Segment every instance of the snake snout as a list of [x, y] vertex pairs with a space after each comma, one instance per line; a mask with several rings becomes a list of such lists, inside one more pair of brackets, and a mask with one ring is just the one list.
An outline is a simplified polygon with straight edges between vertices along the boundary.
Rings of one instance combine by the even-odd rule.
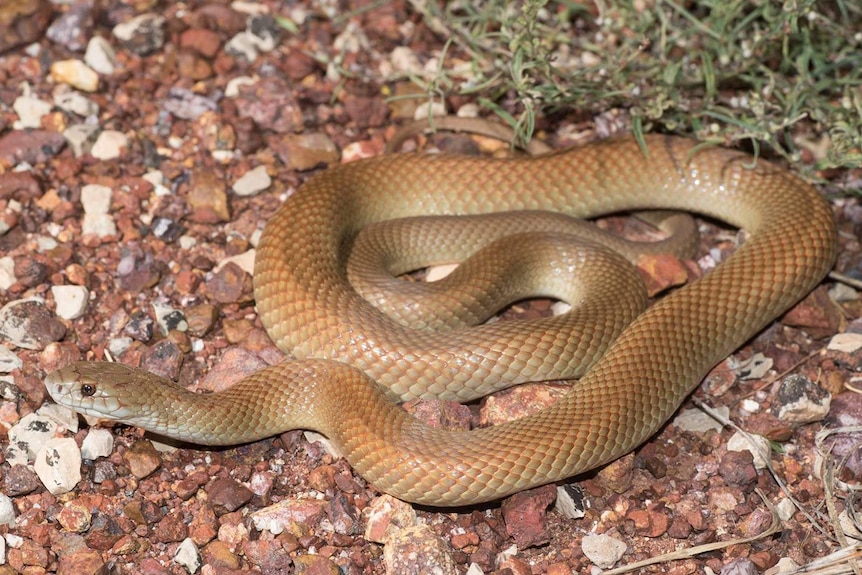
[[75, 407], [70, 403], [72, 390], [77, 380], [77, 374], [72, 366], [67, 366], [49, 373], [44, 380], [44, 384], [48, 393], [55, 403], [70, 407]]

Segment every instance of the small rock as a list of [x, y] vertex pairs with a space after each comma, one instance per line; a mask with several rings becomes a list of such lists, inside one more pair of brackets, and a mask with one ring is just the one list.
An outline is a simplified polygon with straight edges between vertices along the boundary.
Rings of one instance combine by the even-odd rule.
[[681, 260], [670, 254], [640, 254], [636, 260], [636, 267], [647, 288], [648, 296], [653, 297], [672, 287], [683, 285], [688, 281], [689, 274], [686, 266]]
[[50, 113], [52, 108], [51, 104], [32, 96], [19, 96], [13, 103], [13, 108], [19, 119], [13, 123], [13, 128], [19, 130], [30, 128], [40, 128], [42, 117]]
[[402, 529], [389, 538], [384, 547], [383, 556], [386, 573], [390, 575], [412, 575], [416, 573], [433, 573], [437, 575], [456, 575], [458, 572], [448, 546], [428, 525], [421, 524]]
[[192, 172], [188, 194], [186, 199], [192, 212], [189, 216], [190, 220], [197, 223], [216, 223], [230, 221], [230, 216], [225, 181], [210, 170], [197, 170]]
[[803, 328], [810, 335], [815, 338], [830, 337], [839, 331], [844, 318], [840, 307], [830, 300], [825, 286], [820, 286], [784, 315], [780, 320], [784, 325]]
[[297, 556], [293, 560], [294, 572], [298, 575], [341, 575], [342, 571], [339, 567], [329, 559], [320, 555], [305, 554]]
[[271, 130], [279, 134], [299, 131], [303, 125], [302, 111], [294, 92], [284, 79], [272, 76], [263, 78], [252, 86], [239, 86], [240, 95], [236, 99], [236, 106], [241, 117], [253, 120], [260, 128]]
[[339, 158], [338, 148], [329, 136], [321, 132], [304, 134], [288, 134], [283, 137], [271, 137], [266, 139], [268, 144], [285, 164], [289, 170], [306, 171], [322, 166], [338, 164]]
[[165, 16], [149, 13], [140, 15], [126, 22], [116, 25], [111, 32], [128, 50], [139, 56], [146, 56], [162, 47], [165, 40]]
[[248, 171], [233, 184], [232, 189], [237, 195], [242, 197], [253, 196], [266, 189], [271, 185], [272, 181], [267, 171], [266, 166], [262, 165]]
[[93, 36], [89, 41], [84, 56], [84, 62], [99, 74], [110, 75], [114, 73], [117, 65], [116, 55], [112, 47], [108, 41], [100, 36]]
[[94, 92], [98, 89], [99, 79], [98, 74], [81, 60], [72, 59], [70, 60], [63, 60], [54, 62], [51, 66], [50, 71], [52, 78], [57, 82], [64, 83], [81, 90], [88, 92]]
[[753, 457], [751, 451], [729, 451], [723, 455], [719, 463], [719, 473], [727, 485], [736, 486], [746, 491], [755, 486], [758, 478], [757, 472], [753, 464]]
[[582, 550], [585, 556], [594, 564], [600, 568], [607, 569], [611, 567], [622, 558], [627, 548], [626, 544], [619, 540], [604, 534], [589, 534], [584, 537], [582, 541]]
[[80, 481], [81, 453], [74, 440], [70, 438], [54, 438], [47, 441], [37, 454], [34, 466], [36, 473], [49, 492], [54, 495], [60, 495], [71, 491]]
[[15, 465], [11, 465], [4, 478], [4, 490], [5, 494], [11, 497], [15, 497], [31, 493], [41, 486], [39, 479], [31, 467], [25, 464], [19, 464]]
[[[151, 253], [142, 249], [138, 243], [130, 243], [123, 246], [120, 251], [120, 260], [117, 267], [117, 273], [121, 289], [135, 293], [146, 288], [151, 287], [157, 283], [160, 277], [160, 267]], [[151, 324], [141, 326], [142, 331], [132, 331], [124, 329], [125, 334], [137, 339], [144, 334], [143, 329], [149, 329], [152, 336], [152, 319], [143, 319], [144, 314], [140, 312], [132, 313], [131, 320]], [[139, 341], [148, 341], [148, 339], [139, 339]]]
[[[735, 432], [733, 436], [728, 440], [727, 447], [728, 451], [746, 451], [752, 454], [754, 467], [758, 469], [763, 469], [767, 466], [767, 462], [764, 457], [764, 454], [769, 454], [771, 447], [768, 439], [762, 436], [755, 434], [743, 434], [739, 432]], [[755, 445], [752, 445], [749, 436], [754, 440]]]
[[496, 425], [526, 416], [554, 403], [572, 388], [567, 385], [535, 383], [521, 385], [487, 397], [480, 411], [480, 426]]
[[127, 450], [123, 452], [123, 459], [129, 467], [132, 474], [139, 479], [145, 478], [158, 469], [161, 464], [161, 458], [151, 442], [147, 440], [139, 440], [132, 444]]
[[81, 187], [81, 201], [84, 212], [84, 216], [82, 224], [82, 234], [87, 235], [94, 235], [98, 237], [103, 237], [115, 235], [117, 231], [113, 220], [109, 214], [113, 192], [110, 187], [94, 184], [89, 184]]
[[[53, 403], [45, 403], [37, 409], [36, 414], [49, 419], [70, 432], [76, 433], [78, 429], [79, 419], [78, 414], [69, 408]], [[77, 355], [69, 361], [64, 361], [61, 365], [67, 365], [80, 358]], [[46, 350], [49, 349], [58, 344], [50, 344]], [[54, 371], [53, 369], [46, 370], [46, 372]], [[44, 365], [44, 362], [40, 361], [40, 365]]]
[[[672, 421], [673, 425], [681, 430], [696, 433], [705, 433], [711, 430], [717, 431], [721, 431], [723, 424], [719, 422], [703, 411], [698, 409], [683, 409]], [[713, 408], [721, 415], [725, 417], [729, 417], [730, 411], [728, 407], [724, 406]]]
[[553, 484], [544, 486], [515, 494], [503, 501], [501, 509], [506, 526], [506, 531], [520, 549], [542, 545], [550, 541], [550, 536], [546, 529], [546, 519], [547, 509], [556, 500], [557, 489]]
[[84, 155], [90, 153], [93, 144], [98, 136], [99, 128], [97, 125], [85, 124], [75, 124], [63, 131], [63, 136], [72, 150], [77, 159]]
[[79, 318], [85, 313], [89, 299], [89, 291], [86, 287], [73, 285], [56, 285], [51, 288], [52, 294], [54, 298], [56, 307], [56, 314], [63, 319], [72, 320]]
[[416, 524], [417, 516], [412, 506], [389, 495], [384, 494], [372, 500], [364, 512], [366, 518], [365, 539], [377, 543], [386, 543], [391, 536], [401, 530]]
[[250, 501], [254, 494], [246, 487], [231, 478], [217, 478], [210, 483], [206, 489], [209, 497], [209, 501], [217, 515], [223, 515], [227, 513], [235, 511]]
[[831, 394], [815, 384], [807, 377], [794, 373], [783, 380], [776, 395], [772, 408], [773, 413], [781, 420], [789, 423], [800, 424], [812, 423], [823, 419], [829, 413], [831, 402]]
[[12, 501], [7, 495], [0, 493], [0, 525], [14, 525], [16, 515]]
[[77, 2], [71, 4], [68, 10], [60, 14], [49, 27], [46, 32], [46, 36], [53, 42], [61, 45], [74, 53], [83, 49], [89, 36], [92, 35], [94, 24], [94, 5], [88, 2]]
[[55, 132], [43, 130], [13, 130], [0, 137], [0, 158], [12, 164], [24, 162], [32, 165], [45, 162], [56, 155], [65, 144], [65, 140], [61, 134]]
[[188, 331], [188, 324], [182, 312], [159, 302], [152, 302], [154, 312], [156, 316], [156, 320], [162, 334], [167, 336], [170, 331], [175, 330], [183, 332]]
[[23, 366], [23, 361], [13, 352], [4, 346], [0, 346], [0, 373], [9, 373], [17, 369], [21, 369]]
[[122, 155], [123, 149], [127, 149], [129, 145], [128, 137], [124, 133], [114, 130], [103, 130], [98, 136], [90, 152], [94, 158], [102, 160], [110, 160], [118, 158]]
[[648, 509], [634, 509], [627, 514], [627, 518], [633, 522], [637, 534], [642, 536], [655, 538], [663, 535], [667, 532], [670, 522], [668, 516], [663, 512], [650, 506]]
[[325, 505], [323, 501], [303, 499], [293, 499], [287, 498], [275, 504], [252, 513], [251, 518], [256, 529], [260, 531], [268, 531], [277, 536], [284, 531], [289, 529], [291, 524], [300, 524], [310, 526], [316, 525], [325, 515]]
[[0, 15], [0, 54], [15, 47], [33, 42], [37, 42], [41, 37], [53, 14], [52, 3], [47, 0], [22, 0], [14, 2], [7, 2], [2, 5]]
[[173, 558], [174, 562], [184, 567], [190, 573], [196, 573], [200, 568], [202, 563], [199, 551], [197, 545], [189, 538], [185, 538], [179, 546]]
[[15, 263], [12, 257], [8, 256], [0, 257], [0, 290], [7, 290], [18, 281], [18, 279], [15, 274]]
[[250, 301], [253, 297], [251, 276], [234, 263], [228, 263], [206, 281], [206, 292], [214, 302], [222, 304], [238, 303], [245, 301]]
[[33, 460], [37, 454], [54, 436], [57, 426], [51, 419], [34, 413], [30, 413], [24, 417], [8, 431], [9, 447], [23, 450], [28, 460]]
[[[82, 117], [96, 116], [99, 112], [99, 106], [80, 92], [68, 89], [63, 90], [59, 89], [54, 92], [54, 105], [65, 111], [75, 114]], [[91, 128], [97, 129], [96, 125], [90, 125]]]
[[78, 533], [83, 533], [89, 529], [92, 521], [92, 514], [88, 506], [84, 504], [81, 500], [77, 499], [66, 503], [57, 515], [57, 520], [63, 528], [67, 531]]
[[753, 562], [748, 559], [738, 558], [740, 559], [733, 559], [722, 567], [719, 575], [758, 575], [759, 571]]
[[83, 459], [91, 461], [95, 460], [101, 457], [107, 457], [113, 452], [113, 436], [108, 430], [100, 428], [91, 428], [82, 443], [81, 452]]
[[557, 487], [557, 495], [555, 503], [555, 511], [568, 518], [573, 519], [579, 519], [585, 516], [585, 512], [590, 506], [589, 502], [583, 489], [579, 486], [571, 484], [568, 484]]
[[0, 309], [0, 337], [23, 349], [38, 350], [44, 349], [49, 343], [61, 340], [65, 335], [65, 328], [45, 307], [41, 301], [34, 299], [13, 300]]
[[168, 98], [163, 105], [165, 110], [170, 113], [179, 118], [191, 120], [197, 120], [209, 112], [215, 112], [218, 108], [218, 102], [202, 95], [196, 94], [190, 90], [176, 87], [170, 89], [168, 93]]

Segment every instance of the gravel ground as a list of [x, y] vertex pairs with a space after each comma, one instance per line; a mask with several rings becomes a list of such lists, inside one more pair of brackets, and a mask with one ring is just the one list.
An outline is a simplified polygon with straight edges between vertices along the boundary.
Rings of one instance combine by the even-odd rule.
[[[823, 500], [832, 500], [848, 534], [856, 536], [842, 490], [862, 473], [853, 436], [833, 435], [828, 461], [849, 458], [835, 474], [843, 483], [826, 482], [814, 442], [822, 426], [859, 425], [862, 401], [845, 386], [862, 387], [862, 304], [854, 288], [830, 281], [716, 369], [694, 395], [748, 432], [770, 441], [751, 451], [744, 437], [686, 403], [677, 417], [635, 453], [566, 486], [545, 486], [478, 509], [420, 510], [376, 493], [324, 444], [299, 431], [236, 448], [207, 450], [171, 445], [126, 426], [90, 427], [46, 403], [43, 375], [76, 359], [103, 359], [106, 353], [201, 390], [218, 390], [261, 367], [285, 359], [265, 334], [253, 308], [251, 269], [253, 249], [267, 218], [308, 176], [327, 165], [382, 154], [398, 123], [416, 117], [419, 100], [386, 100], [386, 95], [416, 92], [401, 72], [421, 68], [444, 44], [398, 0], [361, 12], [359, 5], [140, 1], [63, 4], [17, 0], [0, 7], [0, 376], [0, 573], [341, 573], [584, 574], [714, 542], [768, 535], [643, 569], [642, 573], [761, 573], [780, 565], [804, 565], [838, 549]], [[461, 425], [517, 415], [524, 405], [542, 406], [561, 394], [561, 386], [544, 385], [504, 392], [485, 404], [463, 407], [433, 401], [407, 406], [425, 420]], [[640, 266], [656, 293], [698, 274], [733, 251], [738, 235], [704, 221], [701, 257], [694, 263], [659, 257]], [[838, 270], [859, 278], [862, 209], [857, 198], [832, 201], [841, 232]], [[574, 114], [539, 120], [539, 135], [557, 147], [596, 138], [609, 128]], [[506, 146], [481, 137], [440, 135], [408, 143], [460, 153], [506, 153]], [[623, 218], [607, 218], [599, 225], [633, 237], [644, 234], [641, 226]], [[536, 301], [503, 315], [550, 314], [549, 302]], [[468, 114], [476, 108], [468, 98], [450, 98], [447, 109]], [[288, 17], [297, 24], [297, 32], [286, 31], [272, 16]], [[609, 130], [626, 130], [624, 113]], [[859, 174], [824, 174], [849, 182]]]

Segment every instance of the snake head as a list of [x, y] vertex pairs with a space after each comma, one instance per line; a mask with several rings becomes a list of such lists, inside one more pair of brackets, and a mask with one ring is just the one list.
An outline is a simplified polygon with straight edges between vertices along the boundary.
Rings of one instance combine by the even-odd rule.
[[57, 404], [65, 406], [83, 415], [135, 424], [136, 415], [149, 411], [143, 398], [146, 397], [144, 380], [150, 380], [157, 377], [142, 370], [118, 363], [106, 362], [88, 362], [82, 361], [74, 363], [48, 374], [44, 381], [48, 393]]

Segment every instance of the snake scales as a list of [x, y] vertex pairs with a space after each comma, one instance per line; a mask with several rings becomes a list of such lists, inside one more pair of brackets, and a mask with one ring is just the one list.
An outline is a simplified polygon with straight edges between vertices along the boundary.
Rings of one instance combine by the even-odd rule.
[[[296, 428], [313, 428], [329, 436], [359, 473], [380, 490], [406, 500], [442, 507], [478, 503], [584, 472], [627, 453], [657, 431], [713, 365], [724, 358], [815, 287], [833, 265], [837, 234], [828, 205], [812, 187], [785, 171], [740, 153], [719, 148], [697, 149], [691, 140], [649, 135], [645, 153], [633, 139], [614, 140], [527, 159], [505, 160], [412, 154], [385, 156], [326, 170], [307, 182], [269, 221], [259, 247], [254, 279], [257, 308], [270, 336], [283, 349], [305, 359], [274, 366], [249, 377], [223, 393], [201, 395], [118, 364], [80, 362], [49, 375], [45, 383], [54, 400], [84, 413], [113, 419], [200, 444], [237, 444]], [[374, 222], [409, 216], [548, 209], [588, 217], [624, 210], [655, 208], [686, 210], [722, 220], [751, 232], [745, 244], [713, 272], [664, 298], [634, 320], [562, 400], [536, 414], [498, 426], [467, 431], [442, 431], [421, 424], [392, 403], [392, 398], [443, 396], [463, 399], [486, 391], [484, 382], [557, 377], [556, 370], [585, 357], [590, 343], [573, 343], [567, 334], [514, 331], [492, 326], [450, 344], [444, 335], [406, 329], [385, 317], [353, 291], [346, 278], [344, 249], [360, 229]], [[598, 337], [602, 348], [611, 340]]]

